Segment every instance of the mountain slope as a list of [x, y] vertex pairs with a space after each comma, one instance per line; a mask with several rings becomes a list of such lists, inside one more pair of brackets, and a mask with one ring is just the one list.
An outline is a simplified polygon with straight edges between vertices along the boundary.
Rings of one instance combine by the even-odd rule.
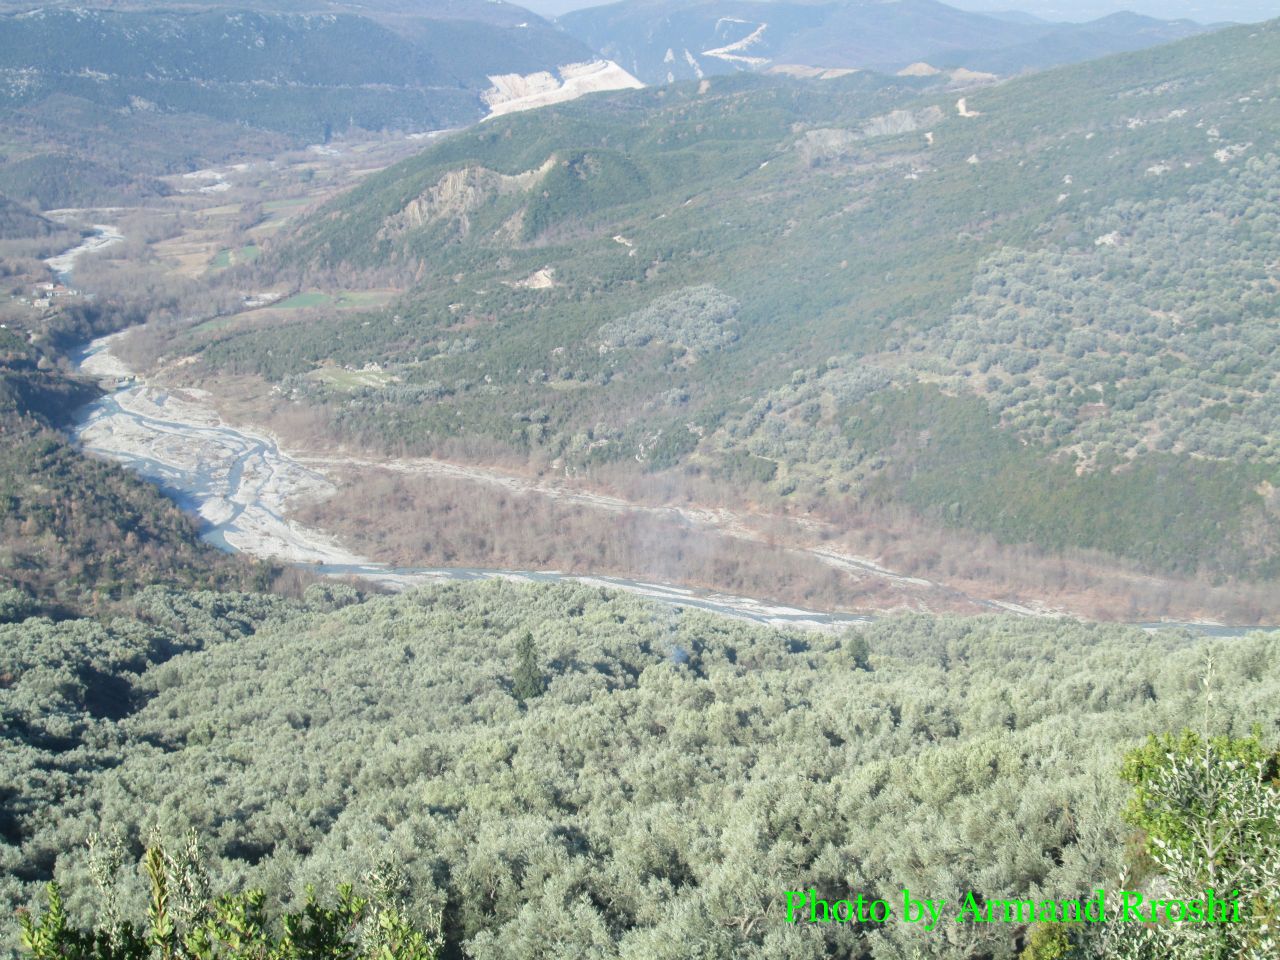
[[[1273, 329], [1257, 322], [1276, 289], [1270, 236], [1251, 210], [1266, 210], [1278, 179], [1264, 145], [1280, 126], [1273, 62], [1280, 34], [1273, 22], [1013, 81], [957, 101], [920, 79], [883, 80], [864, 74], [814, 85], [741, 76], [570, 105], [464, 132], [373, 178], [317, 214], [254, 269], [313, 285], [363, 269], [373, 281], [415, 285], [399, 303], [353, 328], [350, 317], [312, 318], [305, 337], [287, 325], [197, 336], [173, 354], [200, 351], [212, 367], [261, 374], [330, 413], [352, 435], [385, 449], [460, 450], [480, 437], [536, 462], [578, 470], [605, 463], [652, 471], [677, 465], [829, 512], [905, 502], [935, 521], [1053, 548], [1094, 547], [1161, 569], [1270, 577], [1276, 574], [1275, 460], [1270, 442], [1238, 442], [1233, 390], [1259, 394], [1246, 422], [1267, 437]], [[1185, 271], [1174, 249], [1143, 242], [1143, 271], [1121, 284], [1110, 267], [1065, 272], [1068, 297], [1116, 305], [1098, 331], [1042, 355], [1061, 334], [1048, 322], [1030, 357], [1005, 345], [1012, 320], [1063, 294], [1057, 280], [1028, 281], [1023, 263], [1104, 255], [1115, 232], [1118, 255], [1138, 256], [1123, 238], [1142, 218], [1160, 216], [1208, 239], [1213, 216], [1191, 191], [1218, 189], [1232, 218], [1216, 248], [1227, 260], [1202, 262], [1211, 284], [1173, 283]], [[326, 387], [311, 371], [330, 361], [357, 368], [377, 362], [394, 381], [363, 396]], [[1211, 327], [1207, 346], [1165, 357], [1149, 339], [1170, 316]], [[965, 335], [979, 341], [951, 355], [945, 330], [977, 311], [999, 322]], [[1095, 352], [1090, 383], [1062, 382], [1058, 367], [1081, 349]], [[937, 442], [918, 444], [921, 410], [932, 410]]]
[[4, 195], [0, 195], [0, 240], [45, 237], [62, 229], [59, 225], [35, 213]]
[[1167, 23], [1111, 17], [1083, 26], [1038, 22], [961, 11], [933, 0], [836, 0], [832, 2], [770, 2], [703, 0], [691, 4], [672, 0], [629, 0], [621, 3], [575, 11], [557, 20], [567, 31], [649, 83], [787, 65], [833, 68], [861, 68], [894, 71], [915, 62], [986, 70], [984, 63], [999, 64], [999, 73], [1013, 73], [1169, 42], [1205, 29], [1190, 22]]
[[588, 50], [531, 15], [524, 27], [457, 18], [400, 20], [393, 27], [352, 14], [287, 14], [216, 10], [41, 10], [0, 19], [0, 76], [6, 77], [4, 103], [8, 109], [32, 105], [55, 93], [79, 97], [107, 109], [190, 113], [318, 140], [347, 127], [425, 129], [474, 120], [482, 111], [479, 94], [489, 87], [488, 75], [549, 69], [592, 58]]
[[[94, 831], [126, 843], [121, 916], [144, 918], [148, 901], [133, 864], [150, 829], [198, 832], [219, 887], [233, 882], [296, 903], [309, 885], [391, 864], [412, 916], [443, 909], [450, 954], [484, 960], [546, 960], [569, 957], [785, 957], [791, 960], [921, 953], [940, 936], [915, 924], [786, 924], [783, 890], [808, 889], [900, 898], [903, 885], [938, 895], [978, 888], [991, 897], [1076, 897], [1120, 875], [1126, 835], [1121, 759], [1146, 733], [1200, 722], [1205, 659], [1221, 645], [1185, 634], [1036, 620], [893, 618], [842, 637], [767, 630], [581, 586], [539, 587], [497, 582], [441, 586], [361, 603], [309, 590], [305, 605], [261, 597], [149, 590], [138, 598], [133, 620], [0, 623], [3, 796], [0, 827], [7, 855], [0, 893], [8, 913], [36, 897], [51, 877], [77, 892], [71, 914], [94, 916], [85, 838]], [[1236, 638], [1213, 672], [1213, 710], [1236, 730], [1273, 722], [1280, 652], [1275, 634]], [[1020, 926], [975, 922], [960, 956], [1016, 956]], [[518, 698], [520, 646], [533, 647], [536, 696]]]
[[277, 153], [287, 148], [360, 131], [421, 131], [469, 124], [498, 109], [509, 110], [531, 106], [506, 94], [511, 86], [531, 83], [544, 90], [542, 100], [565, 99], [595, 90], [639, 85], [621, 70], [598, 61], [592, 50], [520, 7], [480, 0], [434, 0], [428, 3], [337, 4], [317, 3], [198, 4], [163, 7], [142, 4], [92, 8], [64, 5], [24, 9], [7, 4], [0, 13], [0, 117], [8, 135], [0, 162], [0, 190], [47, 208], [125, 202], [163, 190], [149, 177]]
[[1024, 71], [1086, 61], [1107, 55], [1139, 50], [1183, 39], [1205, 31], [1206, 27], [1188, 20], [1163, 20], [1127, 13], [1117, 13], [1096, 20], [1080, 24], [1069, 23], [1057, 24], [1042, 36], [1000, 49], [964, 50], [949, 54], [945, 62], [960, 64], [972, 69], [1006, 76]]
[[64, 432], [74, 410], [98, 394], [91, 384], [56, 373], [47, 354], [29, 345], [26, 331], [7, 324], [0, 331], [0, 461], [0, 595], [11, 603], [18, 588], [27, 606], [53, 612], [107, 611], [146, 584], [165, 583], [187, 586], [266, 589], [280, 569], [220, 553], [200, 540], [197, 524], [154, 487], [120, 467], [86, 456], [70, 442]]

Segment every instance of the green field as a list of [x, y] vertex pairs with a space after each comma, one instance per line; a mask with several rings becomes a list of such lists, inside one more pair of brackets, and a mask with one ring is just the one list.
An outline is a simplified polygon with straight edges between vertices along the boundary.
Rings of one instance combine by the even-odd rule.
[[252, 262], [260, 256], [261, 248], [254, 244], [247, 244], [235, 250], [229, 249], [223, 249], [210, 261], [209, 268], [215, 271], [226, 269], [232, 266]]
[[310, 291], [296, 294], [286, 299], [271, 305], [270, 309], [298, 309], [319, 307], [329, 305], [335, 300], [331, 295], [317, 291]]
[[262, 204], [263, 209], [268, 212], [292, 211], [305, 206], [312, 201], [305, 197], [299, 198], [293, 198], [268, 201]]
[[394, 294], [382, 291], [342, 291], [335, 293], [328, 293], [313, 290], [301, 292], [277, 303], [271, 305], [270, 309], [285, 310], [323, 307], [346, 308], [370, 307], [385, 304]]
[[384, 386], [392, 380], [392, 375], [381, 371], [363, 370], [348, 370], [332, 367], [323, 367], [308, 373], [308, 378], [340, 390], [351, 391], [364, 388], [376, 388]]

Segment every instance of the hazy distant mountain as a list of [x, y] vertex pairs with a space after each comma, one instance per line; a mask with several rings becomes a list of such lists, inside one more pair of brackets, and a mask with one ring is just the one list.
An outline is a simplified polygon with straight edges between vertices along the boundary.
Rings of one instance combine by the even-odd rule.
[[1131, 51], [1170, 42], [1203, 32], [1204, 27], [1189, 20], [1167, 21], [1130, 13], [1118, 13], [1096, 20], [1079, 24], [1069, 23], [1057, 24], [1037, 38], [1002, 49], [964, 51], [950, 54], [947, 62], [961, 64], [971, 69], [1006, 75], [1028, 70], [1084, 61], [1111, 54]]
[[835, 0], [828, 2], [757, 2], [750, 0], [627, 0], [621, 3], [573, 12], [558, 21], [567, 31], [649, 83], [785, 65], [895, 70], [917, 61], [987, 70], [983, 64], [999, 64], [999, 72], [1011, 73], [1151, 46], [1189, 36], [1205, 28], [1189, 22], [1169, 23], [1134, 17], [1113, 17], [1087, 25], [1046, 23], [1028, 16], [988, 15], [963, 11], [932, 0]]
[[1031, 14], [1053, 21], [1086, 21], [1125, 11], [1165, 18], [1188, 18], [1202, 23], [1231, 22], [1254, 22], [1280, 16], [1280, 0], [952, 0], [954, 5], [964, 9], [985, 12], [990, 9], [1003, 8]]
[[[1019, 10], [980, 10], [978, 11], [994, 18], [1027, 25], [1043, 26], [1054, 22], [1027, 12]], [[963, 5], [957, 4], [957, 8], [964, 9]]]
[[319, 141], [354, 130], [429, 130], [469, 124], [492, 112], [504, 112], [596, 90], [639, 85], [632, 77], [602, 61], [585, 45], [520, 6], [486, 0], [378, 0], [365, 4], [309, 0], [235, 0], [235, 5], [204, 3], [168, 8], [129, 2], [90, 9], [59, 3], [31, 10], [0, 0], [0, 122], [8, 134], [0, 163], [0, 190], [43, 207], [114, 201], [154, 193], [157, 185], [138, 179]]
[[111, 110], [191, 113], [314, 139], [348, 128], [430, 128], [474, 120], [485, 112], [480, 94], [491, 85], [490, 75], [542, 71], [593, 58], [591, 51], [536, 16], [508, 4], [452, 1], [409, 5], [383, 2], [360, 16], [343, 12], [343, 5], [312, 2], [257, 4], [254, 11], [209, 8], [171, 10], [50, 8], [0, 16], [0, 111], [33, 106], [52, 94], [70, 94]]

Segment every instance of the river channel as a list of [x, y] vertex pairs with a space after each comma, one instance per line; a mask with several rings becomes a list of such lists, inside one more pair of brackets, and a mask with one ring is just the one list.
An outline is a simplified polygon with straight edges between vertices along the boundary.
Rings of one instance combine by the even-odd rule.
[[[357, 555], [323, 532], [305, 527], [286, 516], [291, 506], [338, 493], [326, 475], [285, 453], [271, 436], [226, 424], [198, 390], [169, 391], [143, 383], [111, 349], [118, 333], [89, 342], [73, 358], [80, 372], [110, 387], [109, 392], [76, 411], [71, 432], [85, 451], [119, 462], [149, 481], [202, 522], [202, 539], [223, 550], [300, 565], [325, 575], [358, 577], [395, 589], [448, 580], [506, 579], [529, 582], [574, 582], [617, 589], [664, 602], [764, 624], [830, 631], [872, 622], [871, 616], [807, 610], [757, 599], [690, 588], [676, 584], [643, 582], [605, 575], [573, 575], [558, 572], [470, 568], [398, 568]], [[122, 235], [109, 225], [95, 225], [95, 233], [73, 248], [45, 262], [66, 282], [78, 257], [123, 241]], [[1259, 629], [1196, 623], [1136, 624], [1146, 629], [1183, 627], [1206, 635], [1235, 636]]]
[[[390, 566], [353, 553], [323, 532], [302, 526], [287, 517], [289, 505], [336, 494], [327, 476], [289, 456], [270, 435], [226, 424], [196, 390], [170, 392], [139, 381], [111, 350], [115, 335], [92, 341], [76, 358], [81, 372], [113, 385], [115, 389], [79, 410], [72, 431], [84, 450], [119, 462], [155, 484], [203, 523], [203, 539], [221, 549], [301, 565], [323, 574], [355, 576], [396, 589], [434, 582], [501, 578], [529, 582], [571, 581], [622, 590], [671, 604], [771, 625], [830, 630], [868, 623], [873, 617], [802, 609], [755, 599], [695, 589], [668, 583], [651, 583], [604, 575], [569, 575], [560, 572], [469, 568], [406, 568]], [[1145, 628], [1184, 627], [1206, 635], [1237, 636], [1256, 628], [1195, 624], [1138, 624]]]
[[531, 582], [569, 581], [614, 588], [672, 604], [773, 625], [831, 629], [870, 622], [869, 617], [801, 609], [738, 596], [602, 575], [568, 575], [557, 572], [468, 568], [399, 568], [376, 562], [353, 553], [323, 533], [298, 524], [286, 516], [289, 505], [336, 494], [325, 475], [293, 459], [271, 436], [226, 424], [196, 390], [168, 391], [143, 383], [110, 351], [117, 334], [92, 341], [75, 357], [81, 372], [116, 386], [110, 393], [78, 410], [72, 431], [85, 451], [117, 461], [153, 483], [202, 522], [204, 540], [222, 549], [302, 565], [324, 574], [357, 576], [395, 589], [448, 580], [510, 579]]

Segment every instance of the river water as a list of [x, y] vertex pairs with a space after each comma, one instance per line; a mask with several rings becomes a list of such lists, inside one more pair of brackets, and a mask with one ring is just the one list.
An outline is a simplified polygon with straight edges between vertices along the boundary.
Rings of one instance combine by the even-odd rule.
[[[139, 381], [110, 350], [118, 334], [92, 341], [76, 358], [81, 372], [115, 384], [115, 390], [79, 410], [72, 431], [84, 450], [117, 461], [157, 485], [171, 498], [203, 521], [203, 539], [221, 549], [301, 565], [323, 574], [355, 576], [397, 589], [433, 582], [502, 578], [530, 582], [576, 582], [618, 589], [668, 603], [775, 626], [833, 630], [869, 623], [872, 617], [810, 610], [666, 583], [650, 583], [609, 576], [566, 575], [558, 572], [467, 568], [396, 568], [353, 553], [324, 533], [302, 526], [287, 517], [288, 508], [309, 498], [329, 497], [337, 492], [325, 475], [295, 460], [268, 435], [226, 424], [196, 390], [166, 391]], [[1201, 633], [1222, 636], [1242, 635], [1250, 630], [1213, 624], [1141, 624], [1144, 628], [1185, 627]]]
[[[288, 508], [308, 499], [332, 496], [337, 491], [325, 475], [288, 456], [271, 436], [227, 425], [195, 389], [172, 393], [141, 382], [111, 350], [118, 333], [90, 342], [74, 358], [81, 372], [113, 386], [114, 390], [77, 411], [72, 432], [84, 450], [119, 462], [155, 484], [183, 508], [201, 518], [203, 539], [220, 549], [301, 565], [323, 574], [355, 576], [397, 589], [433, 582], [502, 578], [530, 582], [575, 582], [618, 589], [667, 603], [776, 626], [834, 630], [870, 623], [873, 617], [802, 609], [761, 600], [664, 583], [651, 583], [604, 575], [586, 576], [555, 572], [469, 568], [402, 568], [381, 564], [351, 552], [326, 534], [305, 527], [287, 518]], [[78, 257], [107, 248], [125, 239], [114, 226], [94, 225], [95, 233], [73, 248], [44, 261], [66, 282]], [[1235, 636], [1257, 629], [1215, 625], [1162, 623], [1137, 625], [1148, 629], [1183, 627], [1208, 635]]]
[[103, 250], [123, 241], [124, 237], [112, 225], [95, 224], [93, 234], [85, 238], [80, 244], [44, 261], [60, 278], [68, 279], [76, 260], [82, 255]]
[[286, 517], [288, 507], [309, 498], [333, 496], [335, 489], [324, 475], [290, 457], [271, 436], [225, 424], [196, 391], [169, 392], [140, 382], [110, 350], [118, 334], [92, 341], [76, 357], [81, 372], [115, 384], [116, 389], [77, 411], [72, 432], [85, 451], [115, 460], [161, 488], [171, 498], [202, 521], [204, 540], [222, 549], [298, 564], [325, 574], [355, 576], [395, 588], [440, 581], [503, 578], [531, 582], [574, 582], [610, 587], [669, 603], [777, 626], [835, 629], [870, 622], [865, 616], [806, 610], [749, 598], [662, 583], [651, 583], [609, 576], [566, 575], [558, 572], [469, 568], [406, 568], [389, 566], [352, 553], [324, 533], [304, 527]]

